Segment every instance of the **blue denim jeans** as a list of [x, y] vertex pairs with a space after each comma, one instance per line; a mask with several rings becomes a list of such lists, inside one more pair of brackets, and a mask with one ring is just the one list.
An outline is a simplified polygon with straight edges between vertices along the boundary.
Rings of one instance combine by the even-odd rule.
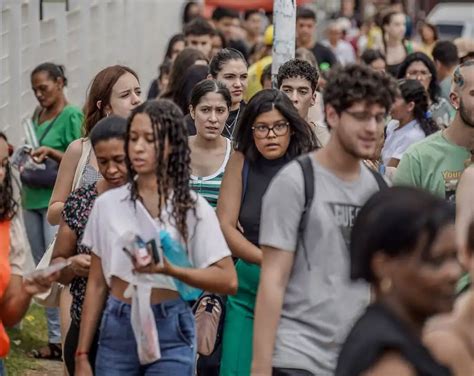
[[156, 322], [160, 344], [161, 357], [158, 361], [145, 365], [140, 365], [137, 350], [137, 346], [131, 324], [131, 306], [118, 300], [112, 296], [109, 296], [103, 316], [101, 324], [98, 350], [96, 359], [95, 376], [137, 376], [141, 375], [152, 376], [178, 375], [183, 376], [193, 376], [196, 355], [195, 336], [195, 326], [194, 317], [190, 308], [186, 302], [180, 299], [168, 301], [152, 306]]
[[[49, 224], [46, 218], [47, 209], [25, 210], [23, 212], [26, 232], [36, 266], [39, 263], [48, 246], [53, 240], [58, 228]], [[48, 329], [48, 342], [57, 344], [61, 343], [61, 338], [59, 312], [59, 308], [46, 308], [47, 323]]]
[[6, 376], [6, 372], [4, 366], [4, 360], [2, 359], [0, 359], [0, 376]]

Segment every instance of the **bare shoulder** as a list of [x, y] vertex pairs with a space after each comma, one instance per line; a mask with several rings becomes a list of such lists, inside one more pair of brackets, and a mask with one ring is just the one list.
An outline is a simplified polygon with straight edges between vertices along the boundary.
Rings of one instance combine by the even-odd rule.
[[433, 355], [440, 363], [445, 365], [450, 368], [455, 369], [464, 365], [469, 365], [472, 361], [466, 342], [461, 336], [451, 322], [444, 322], [445, 325], [436, 325], [441, 323], [430, 324], [425, 330], [423, 337], [423, 341]]
[[83, 143], [83, 139], [81, 138], [70, 143], [64, 155], [64, 158], [68, 158], [68, 160], [72, 161], [77, 160], [78, 162], [80, 158], [82, 153]]
[[370, 369], [363, 374], [363, 376], [416, 376], [416, 371], [398, 352], [392, 351], [386, 351], [379, 359]]

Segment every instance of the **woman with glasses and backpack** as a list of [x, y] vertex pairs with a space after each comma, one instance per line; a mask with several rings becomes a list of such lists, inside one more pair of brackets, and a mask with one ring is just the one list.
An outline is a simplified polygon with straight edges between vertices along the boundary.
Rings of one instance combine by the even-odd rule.
[[278, 90], [263, 90], [255, 95], [250, 101], [244, 111], [235, 134], [236, 150], [230, 159], [225, 172], [217, 207], [217, 212], [224, 235], [234, 257], [238, 259], [236, 266], [239, 284], [237, 295], [228, 298], [224, 328], [221, 368], [221, 375], [250, 375], [252, 351], [253, 323], [254, 309], [262, 256], [258, 241], [261, 203], [262, 198], [271, 180], [284, 165], [293, 159], [316, 148], [316, 139], [307, 123], [301, 118], [288, 97]]

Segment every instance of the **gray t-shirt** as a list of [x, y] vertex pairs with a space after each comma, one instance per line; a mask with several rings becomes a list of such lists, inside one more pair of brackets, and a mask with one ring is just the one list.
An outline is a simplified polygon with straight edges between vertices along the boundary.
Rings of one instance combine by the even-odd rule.
[[[293, 368], [304, 369], [317, 375], [332, 375], [335, 369], [339, 350], [353, 324], [368, 304], [370, 297], [369, 287], [366, 283], [350, 281], [348, 244], [356, 216], [361, 207], [378, 188], [377, 182], [371, 172], [361, 162], [361, 174], [357, 180], [350, 182], [343, 181], [322, 166], [312, 157], [315, 179], [315, 192], [304, 237], [308, 257], [306, 259], [301, 243], [298, 247], [288, 284], [285, 292], [281, 316], [278, 328], [273, 358], [273, 367]], [[294, 161], [283, 168], [273, 180], [266, 193], [263, 200], [260, 230], [260, 244], [294, 252], [296, 248], [298, 227], [304, 204], [304, 182], [301, 167]]]

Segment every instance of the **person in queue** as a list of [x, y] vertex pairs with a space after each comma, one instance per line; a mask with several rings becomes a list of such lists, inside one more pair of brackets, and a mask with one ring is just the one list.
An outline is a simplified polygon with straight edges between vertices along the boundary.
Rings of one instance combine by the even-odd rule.
[[373, 49], [367, 49], [362, 53], [361, 57], [361, 61], [365, 64], [369, 66], [373, 69], [377, 71], [384, 72], [386, 71], [386, 61], [385, 57], [379, 50]]
[[258, 239], [260, 223], [261, 201], [271, 180], [283, 166], [293, 159], [316, 148], [316, 139], [310, 127], [298, 113], [286, 94], [274, 89], [260, 91], [251, 99], [243, 114], [236, 132], [236, 152], [232, 155], [225, 172], [217, 208], [217, 214], [225, 237], [234, 258], [238, 259], [236, 266], [239, 284], [237, 295], [228, 298], [224, 328], [221, 368], [221, 375], [248, 375], [251, 367], [254, 307], [259, 279], [262, 254]]
[[[90, 263], [90, 249], [81, 244], [83, 233], [96, 198], [105, 191], [119, 187], [127, 182], [127, 173], [125, 159], [124, 141], [126, 129], [126, 120], [120, 117], [112, 115], [101, 120], [96, 124], [90, 133], [89, 138], [92, 145], [102, 179], [89, 185], [83, 186], [70, 194], [65, 203], [52, 258], [52, 264], [62, 261], [70, 261], [70, 266], [62, 271], [58, 280], [65, 285], [70, 285], [70, 290], [72, 297], [72, 303], [70, 312], [71, 322], [64, 344], [64, 360], [69, 374], [74, 376], [74, 360], [79, 334], [83, 301], [85, 294]], [[94, 345], [91, 349], [89, 356], [90, 363], [94, 364], [98, 341], [94, 341]]]
[[[64, 67], [50, 62], [38, 65], [31, 73], [31, 86], [39, 105], [34, 112], [32, 119], [33, 127], [39, 146], [31, 154], [35, 162], [42, 163], [48, 158], [62, 164], [66, 150], [73, 141], [81, 137], [83, 118], [82, 111], [76, 106], [69, 103], [63, 90], [67, 84]], [[22, 189], [22, 204], [26, 231], [35, 263], [38, 264], [43, 256], [49, 244], [53, 241], [57, 228], [48, 223], [47, 214], [49, 203], [53, 193], [53, 187], [33, 186], [23, 182]], [[47, 308], [48, 338], [48, 346], [33, 350], [33, 357], [60, 360], [62, 355], [59, 310], [55, 308]], [[59, 172], [55, 182], [60, 182]]]
[[211, 58], [212, 44], [212, 38], [215, 33], [214, 29], [209, 22], [202, 18], [197, 17], [184, 26], [183, 32], [185, 36], [186, 46], [190, 48], [194, 48], [202, 52], [208, 59]]
[[447, 202], [427, 192], [409, 187], [395, 187], [375, 194], [361, 209], [352, 231], [350, 251], [350, 274], [352, 280], [362, 280], [370, 284], [375, 294], [375, 299], [366, 309], [349, 333], [339, 356], [336, 376], [348, 376], [368, 374], [376, 376], [389, 375], [411, 376], [415, 375], [448, 376], [452, 373], [437, 361], [422, 342], [422, 332], [425, 322], [436, 314], [450, 311], [455, 301], [456, 284], [461, 272], [457, 257], [457, 248], [455, 240], [454, 210]]
[[192, 189], [203, 196], [212, 207], [216, 207], [224, 172], [232, 152], [232, 145], [230, 140], [221, 135], [231, 108], [231, 94], [222, 82], [214, 80], [204, 80], [196, 85], [191, 94], [190, 113], [196, 128], [196, 136], [190, 136], [188, 141], [191, 152], [191, 178], [190, 185]]
[[[325, 147], [283, 167], [273, 179], [263, 198], [258, 240], [261, 248], [260, 258], [262, 267], [255, 309], [253, 345], [252, 375], [313, 375], [332, 374], [336, 366], [336, 358], [345, 335], [362, 310], [369, 304], [370, 293], [368, 286], [347, 284], [348, 248], [352, 226], [359, 210], [372, 194], [387, 186], [381, 176], [364, 165], [363, 160], [373, 157], [379, 142], [380, 132], [396, 94], [396, 84], [392, 78], [365, 66], [349, 65], [338, 69], [330, 76], [323, 94], [327, 124], [331, 129], [331, 137]], [[311, 184], [315, 193], [313, 199], [309, 198]], [[302, 228], [303, 217], [307, 227]]]
[[[226, 294], [236, 293], [237, 278], [228, 247], [222, 234], [215, 212], [205, 199], [189, 189], [190, 171], [190, 153], [187, 142], [187, 133], [182, 125], [183, 115], [177, 106], [168, 100], [147, 101], [135, 109], [129, 117], [125, 144], [127, 167], [131, 182], [122, 187], [108, 191], [97, 198], [85, 229], [82, 243], [92, 250], [87, 288], [82, 313], [81, 325], [76, 355], [75, 376], [93, 375], [88, 358], [94, 337], [101, 319], [99, 342], [94, 375], [132, 374], [149, 375], [155, 374], [178, 375], [193, 375], [196, 354], [194, 317], [186, 300], [197, 289]], [[165, 234], [166, 244], [160, 241], [169, 251], [160, 265], [158, 255], [143, 257], [139, 243], [146, 228], [154, 234]], [[176, 251], [186, 260], [172, 262], [169, 258]]]

